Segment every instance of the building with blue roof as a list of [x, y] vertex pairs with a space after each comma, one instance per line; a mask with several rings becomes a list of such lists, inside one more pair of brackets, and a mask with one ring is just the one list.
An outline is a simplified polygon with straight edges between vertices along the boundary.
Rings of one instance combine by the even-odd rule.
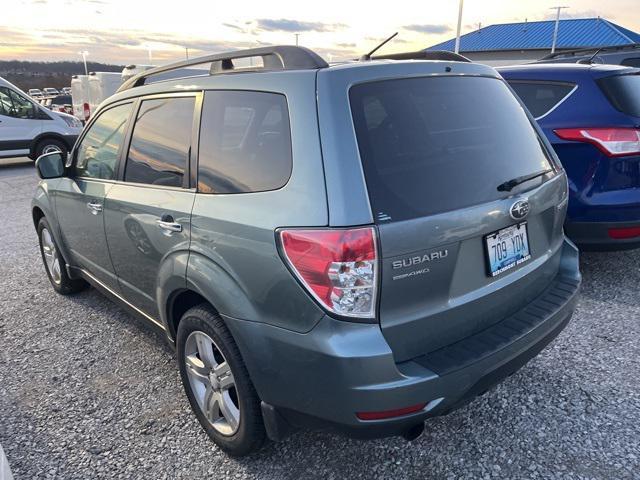
[[[525, 63], [537, 60], [550, 53], [552, 45], [555, 20], [540, 21], [490, 25], [462, 35], [460, 41], [460, 53], [475, 61], [495, 66]], [[640, 43], [640, 34], [602, 18], [593, 18], [560, 20], [556, 45], [556, 52], [583, 48], [630, 45]], [[455, 51], [455, 38], [446, 41], [430, 47], [425, 50], [444, 50]]]

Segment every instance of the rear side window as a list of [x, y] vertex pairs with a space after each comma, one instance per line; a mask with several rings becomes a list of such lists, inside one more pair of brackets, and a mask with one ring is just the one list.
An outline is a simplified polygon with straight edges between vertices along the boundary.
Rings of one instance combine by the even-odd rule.
[[535, 82], [511, 81], [509, 83], [534, 117], [539, 118], [547, 114], [569, 95], [576, 86], [572, 84], [560, 83]]
[[285, 185], [290, 177], [292, 166], [291, 142], [289, 117], [286, 99], [284, 95], [262, 92], [238, 91], [208, 91], [205, 95], [202, 113], [200, 136], [198, 175], [198, 190], [203, 193], [217, 193], [224, 194], [257, 192], [277, 189]]
[[629, 115], [640, 117], [640, 74], [634, 74], [630, 75], [621, 75], [603, 78], [598, 81], [601, 88], [613, 106], [620, 111]]
[[640, 57], [636, 57], [632, 58], [628, 58], [624, 59], [621, 63], [621, 65], [625, 66], [636, 67], [636, 68], [640, 67]]
[[[359, 149], [375, 219], [387, 221], [401, 220], [449, 211], [506, 197], [514, 193], [497, 191], [497, 187], [503, 182], [551, 168], [547, 155], [528, 117], [505, 83], [499, 79], [480, 77], [455, 77], [445, 76], [389, 80], [358, 85], [351, 88], [350, 99]], [[523, 185], [528, 188], [545, 180], [540, 177]]]
[[127, 158], [124, 180], [128, 182], [177, 187], [182, 187], [187, 168], [191, 144], [195, 97], [170, 97], [142, 101], [134, 128]]

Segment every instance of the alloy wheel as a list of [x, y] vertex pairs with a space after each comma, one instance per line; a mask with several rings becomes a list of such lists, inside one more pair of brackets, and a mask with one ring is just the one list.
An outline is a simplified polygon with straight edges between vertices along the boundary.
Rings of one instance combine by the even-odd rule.
[[61, 282], [61, 267], [55, 244], [51, 235], [47, 228], [43, 228], [41, 234], [42, 246], [46, 267], [54, 283], [59, 285]]
[[192, 391], [202, 412], [214, 429], [223, 435], [230, 436], [238, 430], [240, 422], [240, 413], [238, 395], [233, 374], [227, 361], [222, 352], [211, 338], [205, 333], [201, 331], [194, 331], [188, 337], [185, 344], [184, 357], [187, 373]]

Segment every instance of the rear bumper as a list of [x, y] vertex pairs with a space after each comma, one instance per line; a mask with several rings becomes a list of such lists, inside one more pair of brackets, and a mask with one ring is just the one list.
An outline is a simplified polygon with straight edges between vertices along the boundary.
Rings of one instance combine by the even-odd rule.
[[610, 236], [609, 231], [613, 229], [636, 227], [640, 227], [640, 218], [636, 221], [630, 222], [568, 222], [565, 225], [565, 234], [583, 250], [598, 251], [607, 251], [626, 250], [640, 248], [640, 236], [626, 239], [615, 239]]
[[[277, 439], [292, 426], [316, 429], [333, 429], [357, 437], [374, 437], [401, 434], [432, 416], [443, 415], [466, 403], [518, 369], [556, 337], [568, 322], [573, 312], [580, 281], [577, 249], [568, 242], [564, 243], [559, 274], [541, 295], [520, 311], [483, 331], [454, 344], [406, 362], [396, 363], [378, 325], [343, 322], [326, 317], [309, 333], [299, 334], [258, 323], [227, 319], [228, 324], [240, 348], [256, 388], [264, 403], [263, 410], [269, 435]], [[355, 412], [379, 412], [420, 404], [427, 404], [420, 412], [391, 419], [368, 421], [358, 419]]]

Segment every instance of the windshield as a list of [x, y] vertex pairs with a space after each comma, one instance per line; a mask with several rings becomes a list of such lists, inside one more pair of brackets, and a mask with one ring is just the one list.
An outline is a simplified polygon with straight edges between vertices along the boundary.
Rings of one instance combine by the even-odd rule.
[[[375, 218], [383, 221], [400, 220], [444, 212], [508, 197], [514, 191], [499, 191], [497, 187], [506, 182], [552, 168], [547, 153], [523, 108], [502, 80], [486, 77], [440, 76], [388, 80], [357, 85], [350, 89], [350, 100], [359, 149]], [[543, 175], [525, 182], [516, 188], [530, 188], [546, 180]]]

